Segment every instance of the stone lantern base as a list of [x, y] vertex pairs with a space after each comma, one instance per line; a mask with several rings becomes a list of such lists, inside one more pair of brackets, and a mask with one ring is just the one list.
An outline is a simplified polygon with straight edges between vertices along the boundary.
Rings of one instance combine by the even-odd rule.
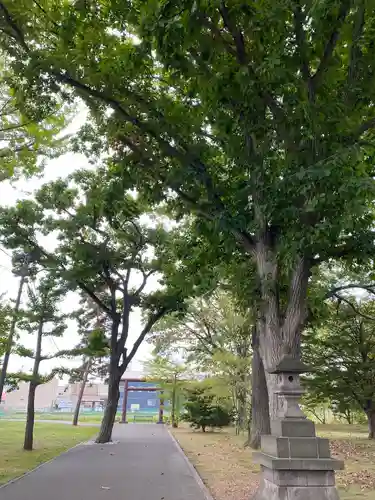
[[262, 476], [261, 483], [257, 492], [252, 500], [340, 500], [335, 485], [335, 479], [333, 471], [317, 471], [295, 470], [273, 470], [262, 466]]
[[254, 453], [254, 461], [261, 465], [261, 482], [253, 500], [340, 500], [335, 485], [335, 470], [343, 469], [344, 465], [341, 461], [331, 458], [328, 439], [316, 437], [314, 422], [307, 419], [299, 407], [298, 400], [303, 391], [300, 385], [299, 374], [306, 370], [301, 362], [285, 355], [271, 373], [277, 375], [278, 388], [275, 392], [278, 396], [278, 409], [277, 416], [271, 423], [271, 435], [261, 437], [261, 451]]
[[286, 421], [280, 420], [272, 423], [272, 431], [279, 429], [279, 435], [262, 436], [261, 447], [262, 451], [254, 453], [254, 460], [261, 465], [262, 476], [260, 486], [252, 500], [340, 500], [335, 485], [335, 471], [343, 468], [343, 462], [331, 458], [328, 439], [315, 437], [315, 425], [309, 420], [296, 419], [295, 421], [287, 420], [288, 436], [283, 435], [283, 425]]

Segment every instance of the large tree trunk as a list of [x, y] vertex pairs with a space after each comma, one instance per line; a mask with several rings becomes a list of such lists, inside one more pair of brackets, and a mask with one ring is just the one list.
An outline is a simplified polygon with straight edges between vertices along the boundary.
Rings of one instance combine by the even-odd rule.
[[369, 430], [368, 437], [370, 439], [375, 439], [375, 410], [369, 410], [366, 412], [368, 423], [368, 432]]
[[38, 384], [31, 380], [29, 387], [28, 399], [27, 414], [24, 442], [24, 450], [28, 450], [28, 451], [33, 449], [33, 434], [34, 430], [35, 410], [35, 396], [37, 385]]
[[260, 352], [265, 371], [269, 400], [269, 412], [271, 421], [277, 417], [278, 411], [278, 398], [276, 393], [277, 381], [277, 376], [269, 373], [270, 369], [274, 368], [282, 356], [288, 354], [300, 358], [301, 334], [307, 315], [306, 303], [307, 299], [307, 289], [310, 266], [308, 259], [301, 257], [296, 258], [288, 287], [286, 306], [282, 307], [280, 299], [280, 270], [274, 250], [268, 245], [261, 241], [257, 246], [256, 250], [257, 270], [261, 285], [262, 302], [259, 336]]
[[119, 398], [120, 393], [119, 388], [121, 377], [121, 375], [118, 368], [112, 367], [115, 369], [110, 369], [109, 381], [108, 390], [108, 398], [98, 437], [97, 436], [96, 443], [101, 443], [101, 444], [110, 442], [112, 438], [112, 433], [117, 411]]
[[79, 414], [83, 396], [87, 381], [91, 365], [91, 361], [90, 359], [86, 362], [85, 366], [83, 378], [78, 396], [76, 405], [72, 425], [73, 423], [73, 427], [78, 425]]
[[252, 366], [252, 387], [251, 410], [251, 424], [249, 427], [249, 435], [248, 440], [245, 444], [254, 449], [258, 449], [260, 447], [261, 435], [266, 435], [270, 434], [270, 427], [269, 404], [268, 392], [264, 368], [259, 349], [259, 330], [255, 327], [253, 331], [252, 345], [253, 349]]

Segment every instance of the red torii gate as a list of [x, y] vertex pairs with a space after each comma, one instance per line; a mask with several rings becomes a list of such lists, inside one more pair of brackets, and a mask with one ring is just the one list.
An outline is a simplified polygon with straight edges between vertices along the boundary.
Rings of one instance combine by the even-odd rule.
[[159, 415], [158, 424], [162, 424], [164, 423], [163, 419], [164, 415], [164, 399], [162, 395], [163, 391], [158, 387], [141, 387], [133, 386], [129, 385], [129, 382], [147, 382], [143, 379], [124, 379], [124, 392], [121, 423], [127, 424], [127, 409], [128, 393], [129, 391], [152, 392], [160, 392], [159, 402]]

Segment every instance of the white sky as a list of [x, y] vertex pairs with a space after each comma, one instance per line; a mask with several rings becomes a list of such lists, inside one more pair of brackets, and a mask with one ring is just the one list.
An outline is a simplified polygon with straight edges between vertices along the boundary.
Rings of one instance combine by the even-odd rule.
[[[45, 169], [43, 177], [20, 181], [12, 185], [8, 182], [0, 182], [0, 205], [13, 205], [17, 199], [26, 197], [44, 183], [62, 177], [66, 177], [74, 171], [81, 168], [94, 168], [89, 163], [86, 157], [80, 154], [68, 153], [59, 158], [49, 161]], [[10, 251], [0, 247], [0, 294], [5, 293], [7, 299], [15, 299], [18, 289], [19, 279], [12, 274], [11, 267]], [[54, 338], [48, 337], [44, 339], [44, 353], [52, 354], [56, 351], [73, 347], [79, 339], [76, 329], [75, 322], [71, 321], [67, 330], [62, 338]], [[72, 367], [80, 364], [80, 358], [74, 360], [63, 359], [42, 361], [40, 373], [47, 373], [56, 366]], [[128, 345], [131, 346], [140, 333], [142, 326], [140, 311], [134, 311], [131, 317], [131, 323]], [[142, 370], [143, 362], [148, 358], [152, 348], [146, 341], [141, 346], [132, 365], [132, 370]], [[27, 358], [21, 358], [13, 354], [10, 360], [8, 372], [31, 369], [32, 361]], [[77, 308], [79, 297], [74, 293], [69, 293], [62, 304], [62, 311], [70, 312]], [[84, 122], [87, 114], [81, 110], [65, 132], [73, 135]], [[20, 331], [20, 342], [27, 347], [34, 348], [35, 344], [34, 336]], [[154, 289], [158, 286], [157, 278], [149, 280], [145, 293]], [[48, 236], [45, 243], [48, 247]]]

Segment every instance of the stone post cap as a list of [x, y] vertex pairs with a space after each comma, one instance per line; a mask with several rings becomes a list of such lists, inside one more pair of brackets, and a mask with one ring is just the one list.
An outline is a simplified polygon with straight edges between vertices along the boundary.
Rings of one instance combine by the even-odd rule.
[[299, 359], [291, 355], [287, 354], [282, 356], [277, 364], [271, 368], [266, 371], [271, 374], [291, 373], [300, 374], [309, 372], [313, 371]]

